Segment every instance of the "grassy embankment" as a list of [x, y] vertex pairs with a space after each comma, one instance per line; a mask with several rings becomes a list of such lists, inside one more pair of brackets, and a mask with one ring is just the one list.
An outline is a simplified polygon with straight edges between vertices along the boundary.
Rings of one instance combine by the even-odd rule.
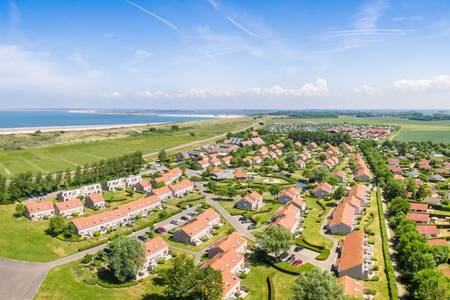
[[426, 141], [450, 143], [450, 121], [418, 121], [395, 118], [360, 118], [343, 116], [338, 118], [321, 118], [299, 119], [294, 119], [274, 118], [269, 122], [292, 123], [316, 122], [321, 123], [333, 123], [340, 124], [345, 123], [354, 124], [385, 125], [398, 126], [401, 128], [392, 137], [392, 139], [400, 141]]
[[136, 151], [140, 151], [145, 154], [186, 144], [220, 135], [232, 131], [242, 129], [256, 122], [252, 117], [243, 118], [201, 121], [178, 124], [179, 130], [138, 134], [117, 138], [107, 139], [89, 140], [85, 142], [67, 143], [43, 147], [18, 150], [6, 150], [0, 151], [0, 174], [7, 176], [26, 171], [47, 173], [59, 171], [67, 169], [75, 169], [77, 165], [81, 165], [98, 161], [102, 159], [113, 158], [118, 156]]

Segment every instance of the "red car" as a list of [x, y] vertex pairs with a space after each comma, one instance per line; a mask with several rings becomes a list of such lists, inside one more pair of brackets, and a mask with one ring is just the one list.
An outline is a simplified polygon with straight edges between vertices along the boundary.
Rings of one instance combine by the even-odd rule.
[[299, 266], [303, 264], [303, 261], [300, 259], [298, 259], [292, 262], [294, 263], [291, 263], [295, 266]]
[[167, 229], [163, 227], [157, 227], [155, 230], [156, 233], [163, 233], [167, 232]]

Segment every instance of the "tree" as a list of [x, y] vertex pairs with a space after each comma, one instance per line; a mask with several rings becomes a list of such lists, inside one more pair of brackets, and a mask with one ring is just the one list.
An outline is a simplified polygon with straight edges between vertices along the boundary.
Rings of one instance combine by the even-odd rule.
[[145, 256], [144, 247], [142, 243], [135, 238], [124, 236], [120, 236], [110, 243], [111, 255], [109, 259], [109, 265], [110, 269], [114, 272], [115, 277], [121, 282], [131, 278], [135, 277], [137, 273], [143, 266], [145, 260]]
[[222, 275], [220, 272], [215, 270], [210, 267], [203, 269], [199, 268], [195, 277], [196, 278], [195, 283], [195, 288], [193, 294], [193, 299], [206, 300], [217, 300], [222, 299], [223, 292]]
[[277, 257], [281, 252], [286, 251], [291, 247], [292, 243], [292, 234], [287, 230], [280, 226], [270, 226], [265, 230], [263, 235], [258, 238], [258, 243], [261, 247], [267, 254], [272, 253]]
[[392, 201], [389, 205], [389, 215], [395, 215], [399, 213], [406, 214], [409, 210], [409, 204], [407, 200], [403, 198], [399, 197], [394, 198]]
[[161, 163], [165, 163], [169, 162], [169, 157], [166, 151], [165, 150], [161, 150], [158, 155], [158, 159]]
[[447, 245], [444, 245], [440, 246], [435, 246], [431, 247], [430, 251], [437, 265], [444, 263], [446, 263], [450, 256], [450, 249]]
[[182, 255], [175, 258], [172, 263], [172, 268], [165, 271], [162, 275], [163, 280], [166, 286], [165, 294], [170, 299], [195, 299], [218, 300], [222, 298], [223, 292], [222, 277], [220, 272], [216, 271], [209, 267], [205, 268], [201, 268], [196, 265], [193, 260], [188, 258], [186, 255]]
[[57, 235], [61, 233], [65, 230], [68, 225], [68, 222], [66, 218], [62, 216], [55, 216], [51, 218], [49, 224], [49, 232], [54, 235]]
[[418, 300], [425, 300], [446, 299], [450, 299], [450, 282], [449, 278], [445, 277], [441, 272], [436, 269], [429, 269], [425, 270], [421, 270], [414, 275], [411, 285], [412, 287], [412, 298]]
[[24, 211], [25, 213], [25, 206], [21, 203], [20, 203], [16, 205], [15, 210], [16, 216], [20, 216], [23, 215]]
[[407, 194], [406, 186], [402, 181], [396, 180], [389, 180], [386, 185], [385, 189], [384, 190], [384, 195], [387, 201], [391, 201], [393, 199], [398, 197], [405, 198], [406, 198]]
[[311, 271], [307, 272], [302, 272], [298, 277], [292, 289], [293, 291], [293, 300], [341, 300], [345, 299], [343, 291], [343, 287], [337, 283], [333, 275], [329, 272], [323, 271], [316, 267], [314, 267]]
[[344, 197], [345, 196], [347, 191], [346, 190], [343, 186], [339, 186], [334, 192], [333, 194], [333, 198], [337, 200], [338, 200]]
[[315, 169], [314, 168], [313, 174], [313, 178], [314, 180], [319, 182], [326, 181], [329, 175], [329, 172], [327, 168], [322, 166]]

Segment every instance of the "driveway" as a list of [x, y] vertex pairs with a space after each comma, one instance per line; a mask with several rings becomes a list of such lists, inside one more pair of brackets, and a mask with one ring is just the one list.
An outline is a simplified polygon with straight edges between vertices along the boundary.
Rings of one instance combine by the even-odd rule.
[[[25, 300], [32, 299], [47, 274], [52, 268], [63, 265], [82, 258], [87, 254], [93, 254], [105, 248], [107, 244], [104, 244], [76, 253], [70, 256], [65, 257], [46, 263], [38, 263], [17, 261], [4, 258], [0, 258], [0, 299], [17, 300]], [[161, 222], [155, 223], [155, 227], [166, 226], [174, 219], [178, 219], [187, 214], [195, 211], [196, 207], [192, 207]], [[149, 228], [144, 229], [131, 233], [130, 236], [137, 236], [145, 234]], [[201, 251], [197, 252], [191, 251], [194, 257], [195, 261], [199, 261], [202, 254]]]

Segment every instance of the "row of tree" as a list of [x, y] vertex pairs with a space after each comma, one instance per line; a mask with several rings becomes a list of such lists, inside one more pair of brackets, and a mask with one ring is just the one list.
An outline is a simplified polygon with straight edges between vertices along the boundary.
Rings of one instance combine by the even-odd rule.
[[124, 155], [120, 157], [112, 159], [102, 160], [83, 167], [79, 166], [75, 171], [66, 170], [65, 172], [58, 172], [55, 174], [44, 174], [40, 173], [34, 174], [30, 172], [20, 173], [12, 177], [8, 183], [5, 177], [0, 176], [0, 203], [4, 204], [11, 203], [31, 197], [45, 194], [63, 189], [78, 187], [82, 185], [90, 184], [109, 180], [138, 173], [142, 167], [144, 163], [141, 152], [135, 152], [135, 153]]
[[394, 229], [396, 249], [398, 257], [400, 269], [403, 275], [405, 281], [409, 286], [408, 290], [411, 298], [419, 300], [420, 299], [450, 299], [450, 280], [439, 271], [435, 266], [447, 262], [450, 256], [450, 252], [448, 246], [429, 246], [425, 238], [417, 231], [415, 223], [408, 220], [405, 216], [409, 210], [409, 202], [405, 199], [407, 191], [406, 185], [402, 182], [394, 179], [388, 168], [384, 158], [380, 151], [377, 151], [374, 144], [370, 142], [363, 142], [360, 146], [367, 159], [375, 175], [375, 181], [379, 184], [384, 187], [384, 196], [389, 204], [388, 214], [390, 226]]
[[318, 144], [327, 143], [337, 146], [344, 142], [350, 144], [352, 143], [352, 139], [350, 135], [346, 133], [331, 133], [323, 130], [314, 132], [310, 131], [293, 130], [288, 133], [288, 137], [294, 141], [298, 141], [303, 144], [307, 144], [311, 142], [314, 142]]

